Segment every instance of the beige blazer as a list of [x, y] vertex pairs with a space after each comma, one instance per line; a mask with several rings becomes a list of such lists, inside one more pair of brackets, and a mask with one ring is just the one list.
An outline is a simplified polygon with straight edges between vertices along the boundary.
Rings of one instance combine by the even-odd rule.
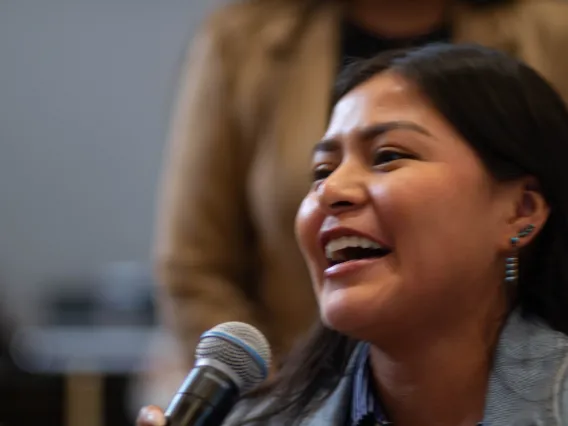
[[[245, 0], [224, 7], [209, 19], [192, 44], [173, 126], [163, 181], [155, 256], [165, 318], [185, 350], [184, 357], [189, 363], [199, 334], [215, 324], [231, 320], [245, 321], [257, 325], [267, 336], [278, 354], [285, 352], [313, 320], [316, 308], [309, 277], [296, 244], [293, 229], [296, 210], [309, 186], [309, 158], [312, 145], [324, 132], [330, 104], [330, 95], [339, 60], [338, 37], [341, 6], [336, 1]], [[454, 8], [454, 42], [475, 42], [507, 51], [523, 59], [543, 74], [568, 100], [568, 2], [557, 0], [521, 0], [497, 7], [475, 9], [461, 4]]]

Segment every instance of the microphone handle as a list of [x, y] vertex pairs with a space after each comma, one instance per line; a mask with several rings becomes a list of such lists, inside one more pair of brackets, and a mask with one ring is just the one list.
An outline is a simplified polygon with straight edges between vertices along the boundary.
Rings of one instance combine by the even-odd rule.
[[229, 377], [217, 369], [210, 366], [205, 365], [193, 368], [173, 399], [165, 413], [169, 426], [220, 426], [238, 400], [239, 394], [238, 388]]

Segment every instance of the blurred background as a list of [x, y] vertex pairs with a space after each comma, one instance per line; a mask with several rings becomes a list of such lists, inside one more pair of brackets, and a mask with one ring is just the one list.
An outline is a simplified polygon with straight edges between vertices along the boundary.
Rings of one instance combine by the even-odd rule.
[[[191, 68], [182, 73], [188, 47], [204, 17], [228, 0], [0, 0], [0, 307], [0, 426], [132, 426], [137, 408], [146, 403], [167, 404], [192, 363], [193, 351], [201, 332], [223, 321], [249, 321], [269, 336], [276, 367], [316, 315], [314, 294], [293, 234], [294, 214], [309, 185], [300, 158], [309, 158], [313, 141], [322, 135], [329, 110], [328, 95], [337, 71], [355, 59], [369, 57], [388, 49], [467, 40], [507, 50], [537, 68], [567, 98], [565, 47], [568, 42], [568, 8], [565, 0], [533, 1], [492, 0], [352, 1], [336, 15], [336, 1], [320, 0], [247, 4], [221, 10], [197, 38]], [[166, 185], [161, 225], [156, 227], [158, 182], [164, 168]], [[181, 93], [177, 126], [169, 136], [174, 101]], [[171, 329], [167, 333], [158, 319], [158, 300]], [[159, 276], [165, 297], [157, 299], [154, 276]], [[173, 141], [170, 162], [163, 158], [168, 137]]]
[[139, 358], [156, 328], [150, 261], [156, 195], [169, 114], [186, 45], [203, 17], [222, 2], [218, 0], [1, 0], [0, 5], [0, 223], [0, 307], [2, 346], [0, 370], [0, 425], [5, 426], [36, 424], [49, 425], [132, 425], [128, 393], [130, 378], [142, 366]]

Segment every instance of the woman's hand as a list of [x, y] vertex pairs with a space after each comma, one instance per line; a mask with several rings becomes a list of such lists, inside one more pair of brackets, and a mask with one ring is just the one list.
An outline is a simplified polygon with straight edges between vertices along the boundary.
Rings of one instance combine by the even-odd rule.
[[141, 409], [136, 422], [136, 426], [166, 426], [167, 422], [163, 412], [159, 407], [153, 406], [148, 406]]

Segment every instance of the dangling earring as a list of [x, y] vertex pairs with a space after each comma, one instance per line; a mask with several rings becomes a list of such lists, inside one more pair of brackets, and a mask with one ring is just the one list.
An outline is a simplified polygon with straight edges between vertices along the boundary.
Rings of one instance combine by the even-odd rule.
[[517, 236], [510, 239], [513, 252], [511, 256], [506, 258], [506, 272], [505, 281], [510, 284], [515, 284], [518, 280], [519, 274], [518, 263], [519, 265], [518, 248], [518, 244], [521, 238], [527, 237], [532, 233], [535, 228], [533, 224], [529, 224], [519, 232]]

